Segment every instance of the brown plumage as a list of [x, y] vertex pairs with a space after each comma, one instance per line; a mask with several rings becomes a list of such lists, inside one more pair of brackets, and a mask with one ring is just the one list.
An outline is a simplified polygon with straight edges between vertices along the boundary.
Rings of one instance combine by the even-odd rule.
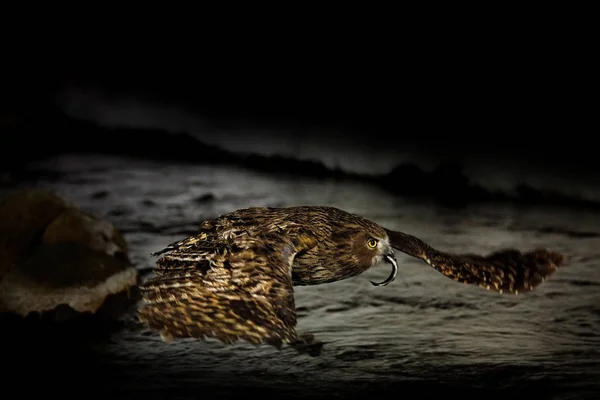
[[460, 282], [482, 286], [490, 290], [512, 292], [531, 290], [557, 269], [564, 262], [561, 254], [544, 250], [522, 253], [515, 250], [504, 250], [485, 257], [474, 255], [456, 255], [437, 251], [416, 237], [387, 229], [369, 220], [336, 208], [321, 206], [300, 206], [284, 208], [253, 207], [239, 210], [202, 222], [198, 234], [170, 244], [154, 255], [166, 254], [157, 260], [154, 276], [140, 287], [146, 304], [140, 309], [140, 320], [161, 333], [165, 339], [189, 337], [218, 339], [225, 343], [243, 340], [256, 344], [266, 343], [280, 348], [282, 344], [288, 344], [300, 351], [314, 355], [319, 354], [322, 346], [309, 334], [299, 335], [296, 331], [296, 317], [293, 286], [329, 283], [356, 276], [382, 261], [392, 264], [392, 272], [386, 281], [372, 285], [386, 285], [394, 280], [397, 270], [394, 249], [421, 259], [443, 274]]

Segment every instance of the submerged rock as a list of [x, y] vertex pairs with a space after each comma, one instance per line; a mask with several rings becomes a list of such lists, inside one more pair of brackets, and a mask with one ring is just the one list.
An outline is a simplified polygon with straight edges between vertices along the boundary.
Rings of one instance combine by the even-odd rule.
[[110, 221], [92, 216], [54, 194], [39, 190], [27, 190], [12, 194], [0, 203], [0, 312], [26, 317], [32, 314], [47, 316], [51, 315], [50, 319], [69, 319], [83, 313], [115, 316], [126, 310], [123, 303], [131, 301], [130, 291], [137, 289], [138, 271], [129, 260], [127, 243], [121, 233]]

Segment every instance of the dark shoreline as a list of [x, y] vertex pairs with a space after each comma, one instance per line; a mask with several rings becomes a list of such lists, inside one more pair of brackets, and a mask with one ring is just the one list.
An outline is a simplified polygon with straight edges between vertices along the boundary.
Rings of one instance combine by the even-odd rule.
[[[428, 172], [413, 164], [400, 164], [388, 173], [379, 175], [367, 175], [329, 168], [319, 161], [310, 161], [281, 156], [242, 155], [202, 142], [186, 133], [173, 134], [159, 129], [109, 128], [100, 126], [91, 122], [69, 117], [57, 108], [51, 108], [33, 118], [26, 118], [10, 127], [11, 132], [0, 139], [0, 147], [8, 150], [0, 163], [0, 177], [5, 185], [33, 180], [41, 174], [50, 174], [54, 172], [31, 169], [30, 163], [63, 154], [101, 154], [158, 161], [239, 166], [263, 173], [321, 179], [348, 180], [370, 184], [393, 194], [409, 198], [425, 198], [447, 206], [460, 207], [483, 202], [495, 202], [522, 205], [576, 207], [600, 211], [600, 202], [572, 196], [556, 191], [542, 191], [526, 185], [516, 185], [511, 192], [491, 191], [469, 180], [458, 161], [449, 159], [440, 163], [433, 171]], [[39, 132], [52, 132], [44, 135]]]

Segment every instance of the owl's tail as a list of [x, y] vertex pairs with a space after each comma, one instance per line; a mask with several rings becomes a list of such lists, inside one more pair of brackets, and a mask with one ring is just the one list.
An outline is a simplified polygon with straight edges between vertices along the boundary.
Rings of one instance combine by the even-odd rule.
[[498, 251], [485, 256], [469, 254], [454, 254], [438, 251], [414, 236], [394, 231], [387, 230], [393, 247], [397, 250], [423, 260], [432, 267], [444, 275], [459, 282], [475, 285], [502, 293], [503, 292], [517, 293], [532, 290], [557, 270], [565, 262], [562, 254], [544, 249], [539, 249], [523, 253], [517, 250], [509, 249]]

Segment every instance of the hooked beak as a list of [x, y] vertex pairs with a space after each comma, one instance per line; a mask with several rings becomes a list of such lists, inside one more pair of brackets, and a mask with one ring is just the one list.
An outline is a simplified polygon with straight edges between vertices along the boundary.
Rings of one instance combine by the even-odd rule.
[[371, 281], [372, 285], [377, 286], [385, 286], [394, 281], [396, 277], [398, 270], [397, 261], [394, 253], [392, 250], [392, 252], [385, 255], [384, 256], [384, 260], [392, 266], [392, 271], [388, 277], [383, 281], [379, 283]]

